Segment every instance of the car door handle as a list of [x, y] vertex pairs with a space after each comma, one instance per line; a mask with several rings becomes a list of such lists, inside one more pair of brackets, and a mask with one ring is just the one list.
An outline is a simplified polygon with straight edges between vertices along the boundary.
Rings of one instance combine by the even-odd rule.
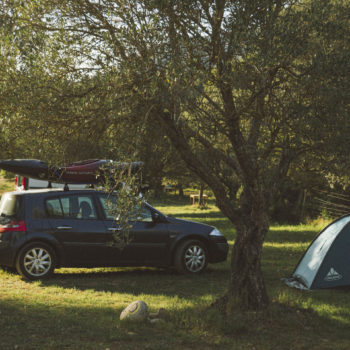
[[55, 228], [59, 229], [57, 230], [69, 230], [73, 228], [69, 226], [59, 226]]
[[120, 227], [116, 228], [108, 228], [108, 231], [117, 232], [115, 231], [120, 231], [123, 229]]

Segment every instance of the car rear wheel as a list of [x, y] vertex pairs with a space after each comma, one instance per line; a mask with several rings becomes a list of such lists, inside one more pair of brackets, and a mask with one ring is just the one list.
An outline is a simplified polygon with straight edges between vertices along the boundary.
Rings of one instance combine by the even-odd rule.
[[201, 241], [195, 240], [189, 240], [182, 243], [177, 249], [175, 253], [174, 261], [175, 267], [179, 273], [185, 273], [194, 273], [193, 274], [202, 272], [206, 268], [208, 261], [207, 250], [205, 246]]
[[23, 247], [19, 253], [17, 257], [16, 264], [16, 268], [19, 274], [28, 279], [33, 280], [44, 279], [50, 276], [53, 272], [55, 267], [56, 261], [55, 253], [53, 249], [48, 245], [40, 242], [36, 243], [32, 243]]

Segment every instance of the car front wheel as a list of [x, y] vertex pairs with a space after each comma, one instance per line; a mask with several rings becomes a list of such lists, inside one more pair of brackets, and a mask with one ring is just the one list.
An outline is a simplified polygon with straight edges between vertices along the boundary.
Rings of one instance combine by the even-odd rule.
[[184, 242], [177, 248], [174, 261], [177, 271], [181, 273], [199, 273], [203, 271], [206, 267], [208, 262], [207, 251], [206, 247], [201, 241], [195, 240], [190, 240]]
[[32, 243], [23, 247], [19, 253], [17, 257], [16, 264], [16, 268], [19, 274], [28, 279], [33, 280], [44, 279], [48, 277], [53, 273], [55, 266], [56, 260], [54, 250], [49, 246], [43, 243], [40, 242], [36, 243]]

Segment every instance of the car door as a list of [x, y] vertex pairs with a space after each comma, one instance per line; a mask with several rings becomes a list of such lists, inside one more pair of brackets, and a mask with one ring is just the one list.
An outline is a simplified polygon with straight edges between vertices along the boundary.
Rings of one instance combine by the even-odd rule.
[[103, 221], [99, 216], [94, 197], [92, 194], [81, 193], [83, 194], [67, 194], [45, 199], [45, 206], [49, 222], [54, 235], [58, 241], [62, 244], [66, 259], [67, 264], [71, 266], [98, 266], [109, 265], [111, 256], [110, 237]]
[[[123, 249], [116, 248], [116, 253], [113, 258], [116, 264], [123, 265], [136, 265], [140, 266], [145, 265], [154, 265], [158, 266], [167, 265], [169, 253], [169, 241], [168, 224], [166, 220], [155, 219], [154, 210], [145, 203], [136, 216], [130, 215], [134, 218], [130, 220], [131, 228], [128, 234], [128, 242]], [[119, 225], [112, 212], [111, 207], [107, 202], [117, 205], [116, 197], [111, 198], [101, 194], [99, 198], [105, 214], [105, 222], [106, 228], [112, 233], [123, 234]]]

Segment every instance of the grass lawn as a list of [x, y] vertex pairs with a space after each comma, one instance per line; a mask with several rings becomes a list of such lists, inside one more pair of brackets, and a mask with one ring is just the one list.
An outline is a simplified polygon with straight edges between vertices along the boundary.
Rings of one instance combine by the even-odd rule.
[[[209, 308], [210, 303], [225, 292], [229, 277], [229, 261], [210, 266], [204, 274], [192, 277], [161, 269], [138, 268], [59, 269], [51, 279], [43, 282], [27, 282], [15, 274], [0, 270], [0, 349], [111, 349], [276, 349], [350, 349], [350, 289], [304, 292], [289, 288], [280, 281], [280, 277], [288, 277], [311, 240], [321, 228], [312, 226], [272, 226], [264, 247], [263, 258], [263, 271], [271, 302], [269, 310], [262, 313], [237, 313], [225, 320], [215, 309]], [[235, 235], [231, 225], [211, 202], [205, 210], [189, 205], [189, 201], [180, 201], [169, 194], [165, 200], [151, 203], [167, 214], [191, 220], [196, 220], [216, 226], [224, 233], [232, 246]], [[122, 323], [119, 319], [120, 312], [131, 302], [140, 299], [145, 301], [153, 312], [162, 307], [170, 311], [171, 320], [157, 324], [142, 324]]]

